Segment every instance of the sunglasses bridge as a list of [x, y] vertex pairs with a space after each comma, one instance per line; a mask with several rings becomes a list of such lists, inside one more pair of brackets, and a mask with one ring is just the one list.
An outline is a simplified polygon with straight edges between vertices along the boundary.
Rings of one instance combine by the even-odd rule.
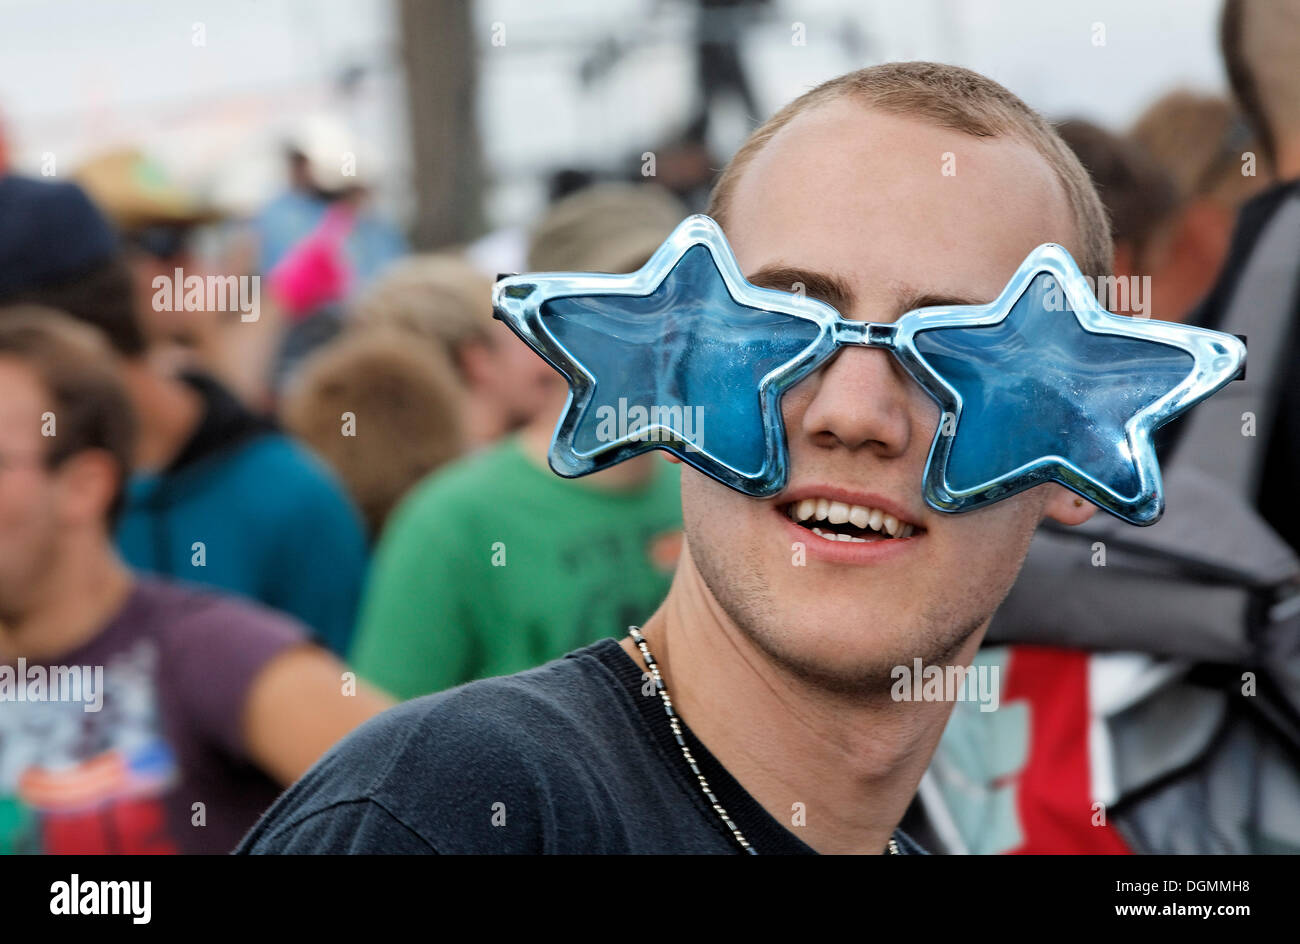
[[837, 346], [852, 346], [875, 347], [895, 350], [898, 325], [855, 321], [842, 319], [831, 325], [831, 335]]

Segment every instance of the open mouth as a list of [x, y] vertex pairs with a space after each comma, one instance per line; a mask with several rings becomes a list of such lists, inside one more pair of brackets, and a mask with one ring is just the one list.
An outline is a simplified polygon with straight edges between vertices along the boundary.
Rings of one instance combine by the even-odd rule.
[[821, 498], [805, 498], [786, 504], [782, 510], [794, 523], [827, 540], [857, 543], [903, 539], [924, 532], [924, 528], [902, 520], [880, 509]]

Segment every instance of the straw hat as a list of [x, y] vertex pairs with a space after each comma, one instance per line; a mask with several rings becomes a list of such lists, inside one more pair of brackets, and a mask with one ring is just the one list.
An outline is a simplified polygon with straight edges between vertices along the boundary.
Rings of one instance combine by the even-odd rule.
[[104, 153], [83, 164], [73, 175], [95, 202], [120, 229], [127, 232], [158, 224], [196, 224], [209, 222], [222, 218], [222, 213], [173, 181], [162, 166], [135, 148], [125, 148]]

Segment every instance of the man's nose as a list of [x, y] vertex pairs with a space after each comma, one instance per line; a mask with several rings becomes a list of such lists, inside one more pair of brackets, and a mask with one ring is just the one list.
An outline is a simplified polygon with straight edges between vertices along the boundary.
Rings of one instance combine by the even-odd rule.
[[800, 424], [803, 432], [814, 444], [828, 448], [840, 446], [853, 450], [865, 448], [882, 457], [896, 457], [906, 453], [915, 435], [913, 391], [909, 390], [909, 380], [887, 351], [860, 347], [849, 347], [841, 350], [811, 381], [814, 388]]

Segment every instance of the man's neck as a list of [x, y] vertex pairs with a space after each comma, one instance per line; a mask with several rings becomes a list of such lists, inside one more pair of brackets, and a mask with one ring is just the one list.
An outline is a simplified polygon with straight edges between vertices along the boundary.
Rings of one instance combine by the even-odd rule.
[[12, 661], [20, 656], [30, 660], [53, 661], [85, 644], [98, 635], [124, 605], [135, 583], [131, 573], [112, 549], [105, 535], [96, 540], [88, 538], [81, 542], [66, 542], [53, 566], [45, 573], [24, 614], [11, 624], [0, 623], [0, 662]]
[[[949, 717], [951, 702], [894, 702], [887, 691], [846, 695], [821, 689], [774, 664], [726, 616], [695, 570], [687, 548], [678, 575], [663, 605], [642, 629], [679, 715], [714, 756], [775, 819], [817, 851], [825, 853], [870, 853], [883, 851], [912, 798]], [[954, 661], [966, 664], [975, 654], [981, 633], [976, 633]], [[644, 668], [640, 652], [630, 639], [622, 640], [623, 648]]]
[[[656, 469], [654, 463], [665, 461], [662, 457], [651, 455], [642, 455], [623, 462], [615, 466], [587, 476], [580, 480], [584, 486], [611, 491], [633, 490], [651, 481]], [[540, 419], [529, 423], [520, 431], [519, 440], [524, 454], [535, 464], [549, 472], [547, 457], [555, 426], [553, 420], [545, 418], [558, 415], [558, 408], [554, 411], [542, 411]]]
[[472, 451], [491, 445], [509, 432], [503, 419], [502, 411], [486, 398], [470, 395], [465, 397], [462, 419], [462, 425], [465, 447]]
[[199, 393], [177, 378], [163, 374], [141, 359], [128, 364], [124, 371], [133, 406], [139, 418], [135, 466], [143, 470], [159, 470], [170, 464], [182, 450], [203, 418], [203, 401]]

